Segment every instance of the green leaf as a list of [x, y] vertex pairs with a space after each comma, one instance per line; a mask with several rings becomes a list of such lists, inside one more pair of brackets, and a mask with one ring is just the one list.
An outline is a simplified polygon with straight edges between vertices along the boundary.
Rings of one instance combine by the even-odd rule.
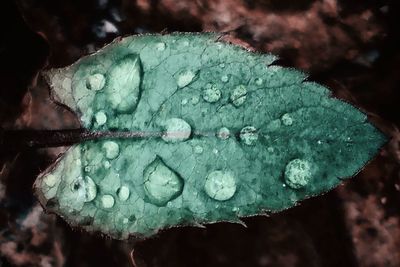
[[297, 204], [300, 200], [326, 192], [340, 183], [342, 179], [353, 176], [370, 160], [385, 141], [385, 137], [367, 121], [366, 115], [350, 105], [332, 97], [325, 87], [305, 80], [307, 76], [303, 72], [270, 64], [277, 60], [273, 55], [253, 53], [240, 47], [219, 41], [217, 34], [171, 34], [134, 36], [118, 40], [92, 55], [83, 58], [69, 67], [51, 70], [46, 74], [56, 99], [70, 108], [78, 115], [84, 127], [94, 132], [105, 132], [116, 137], [84, 142], [70, 148], [59, 160], [36, 180], [35, 189], [41, 202], [47, 209], [60, 215], [72, 225], [82, 227], [90, 231], [98, 231], [122, 240], [131, 234], [141, 237], [150, 236], [162, 229], [183, 225], [197, 225], [221, 221], [240, 222], [240, 217], [257, 215], [284, 210]]

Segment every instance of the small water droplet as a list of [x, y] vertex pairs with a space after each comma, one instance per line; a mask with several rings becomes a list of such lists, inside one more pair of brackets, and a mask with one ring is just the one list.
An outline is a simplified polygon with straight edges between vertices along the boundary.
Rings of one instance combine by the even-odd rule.
[[230, 132], [228, 128], [224, 127], [223, 127], [221, 128], [220, 128], [217, 134], [217, 137], [223, 140], [225, 140], [229, 138], [230, 136]]
[[177, 84], [179, 88], [181, 88], [185, 87], [191, 83], [192, 83], [196, 75], [197, 74], [190, 70], [188, 70], [181, 72], [177, 77]]
[[233, 91], [230, 97], [230, 100], [235, 107], [239, 107], [240, 106], [245, 102], [247, 93], [247, 88], [243, 85], [238, 85]]
[[224, 63], [220, 63], [219, 66], [221, 68], [225, 68], [225, 64]]
[[103, 208], [108, 209], [112, 208], [114, 206], [115, 202], [114, 197], [110, 195], [103, 195], [101, 199], [101, 203]]
[[205, 180], [204, 189], [208, 196], [216, 200], [221, 201], [230, 200], [228, 199], [232, 198], [236, 191], [236, 182], [234, 177], [232, 173], [218, 170], [219, 171], [214, 171], [208, 174]]
[[256, 85], [260, 85], [259, 86], [263, 84], [263, 79], [261, 78], [256, 78], [255, 81]]
[[214, 148], [212, 152], [215, 154], [218, 154], [219, 153], [218, 149]]
[[202, 96], [205, 101], [210, 103], [214, 103], [221, 99], [221, 92], [217, 87], [216, 85], [212, 84], [207, 84], [207, 86], [203, 89]]
[[119, 156], [120, 151], [119, 146], [116, 142], [112, 141], [105, 141], [102, 146], [103, 150], [105, 153], [106, 158], [111, 160], [114, 159]]
[[105, 84], [105, 78], [103, 74], [97, 73], [96, 74], [90, 75], [86, 80], [86, 85], [87, 89], [97, 91], [103, 89], [103, 88]]
[[323, 143], [321, 142], [323, 141], [319, 140], [318, 139], [317, 144], [321, 145]]
[[85, 169], [84, 167], [85, 172], [91, 172], [91, 167], [89, 166], [85, 166]]
[[293, 124], [293, 120], [291, 116], [289, 116], [291, 115], [287, 113], [285, 114], [281, 117], [281, 119], [282, 123], [287, 126], [289, 126]]
[[144, 187], [146, 195], [150, 202], [158, 206], [164, 206], [170, 201], [178, 197], [182, 192], [184, 183], [182, 178], [175, 172], [166, 165], [158, 156], [155, 160], [146, 167], [143, 173], [144, 183]]
[[104, 161], [103, 164], [104, 168], [109, 169], [111, 166], [110, 162], [108, 161]]
[[298, 189], [303, 187], [307, 185], [311, 178], [312, 174], [311, 170], [311, 166], [309, 162], [305, 160], [299, 159], [294, 159], [287, 164], [285, 170], [285, 181], [287, 185], [294, 189]]
[[191, 127], [187, 122], [182, 119], [178, 118], [171, 118], [166, 121], [164, 125], [164, 132], [162, 136], [162, 139], [167, 142], [179, 142], [187, 140], [190, 137], [191, 133]]
[[225, 83], [227, 83], [229, 80], [229, 76], [228, 75], [224, 75], [221, 77], [221, 81]]
[[198, 145], [194, 147], [194, 153], [199, 154], [203, 153], [203, 147], [202, 147]]
[[117, 194], [119, 198], [121, 201], [125, 201], [129, 198], [130, 194], [130, 191], [128, 186], [124, 185], [122, 186], [117, 190]]
[[102, 111], [100, 111], [96, 113], [95, 116], [96, 123], [100, 126], [105, 124], [107, 122], [107, 118], [106, 114]]
[[258, 133], [256, 128], [252, 126], [247, 126], [243, 128], [242, 128], [239, 136], [241, 141], [245, 144], [250, 146], [255, 144], [257, 142], [258, 138]]
[[81, 177], [79, 177], [73, 181], [70, 185], [70, 188], [76, 197], [76, 199], [80, 199], [84, 202], [89, 202], [93, 200], [96, 197], [97, 193], [97, 189], [96, 185], [92, 179], [88, 176], [85, 176], [85, 178]]
[[156, 49], [159, 51], [164, 51], [166, 47], [166, 44], [162, 42], [160, 42], [156, 44]]
[[57, 177], [55, 175], [51, 174], [47, 174], [43, 179], [43, 181], [46, 185], [46, 186], [50, 187], [54, 187], [56, 185], [57, 181]]
[[182, 105], [186, 105], [188, 102], [188, 101], [185, 97], [181, 102]]
[[191, 99], [191, 103], [194, 105], [198, 104], [200, 100], [198, 96], [193, 96]]

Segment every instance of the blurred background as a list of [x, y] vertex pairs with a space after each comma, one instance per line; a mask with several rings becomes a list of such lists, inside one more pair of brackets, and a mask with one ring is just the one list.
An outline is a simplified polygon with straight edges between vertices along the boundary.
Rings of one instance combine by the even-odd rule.
[[62, 219], [50, 214], [45, 214], [33, 195], [31, 188], [36, 176], [50, 164], [66, 147], [47, 149], [16, 149], [14, 145], [0, 141], [0, 267], [13, 266], [71, 266], [75, 267], [92, 266], [132, 266], [130, 255], [133, 249], [138, 267], [195, 266], [288, 266], [321, 267], [325, 266], [400, 267], [400, 90], [400, 9], [397, 1], [373, 0], [356, 1], [340, 0], [106, 0], [30, 0], [20, 1], [2, 0], [0, 7], [0, 127], [4, 129], [67, 129], [79, 127], [77, 120], [68, 110], [53, 103], [49, 98], [49, 90], [38, 73], [43, 68], [66, 66], [81, 57], [96, 50], [120, 35], [182, 31], [198, 32], [205, 31], [228, 32], [231, 40], [258, 51], [271, 52], [280, 56], [280, 65], [300, 68], [310, 74], [310, 79], [328, 86], [336, 96], [353, 104], [365, 111], [376, 126], [392, 139], [365, 168], [353, 178], [329, 193], [302, 202], [300, 206], [269, 217], [244, 218], [247, 227], [226, 223], [210, 224], [204, 229], [186, 227], [167, 230], [153, 238], [143, 241], [131, 240], [127, 242], [116, 241], [70, 228]]

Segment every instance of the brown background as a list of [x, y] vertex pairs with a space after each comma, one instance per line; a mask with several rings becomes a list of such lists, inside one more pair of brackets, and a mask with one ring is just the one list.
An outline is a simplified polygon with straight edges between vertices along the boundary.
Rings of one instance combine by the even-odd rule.
[[72, 0], [68, 1], [42, 0], [8, 1], [0, 2], [0, 126], [4, 129], [63, 129], [79, 127], [75, 117], [63, 108], [49, 101], [48, 90], [36, 72], [43, 67], [64, 66], [107, 43], [117, 36], [136, 33], [184, 31], [208, 31], [229, 32], [232, 40], [259, 51], [269, 51], [281, 56], [280, 64], [298, 68], [310, 73], [310, 78], [331, 88], [335, 95], [350, 102], [363, 109], [380, 129], [392, 139], [371, 163], [353, 179], [327, 194], [305, 201], [299, 206], [270, 217], [245, 218], [248, 228], [226, 223], [210, 225], [205, 229], [179, 228], [165, 231], [152, 239], [140, 242], [120, 242], [72, 229], [54, 215], [45, 215], [32, 194], [31, 186], [38, 173], [47, 167], [64, 148], [44, 149], [17, 149], [10, 143], [0, 142], [0, 266], [131, 266], [129, 254], [135, 248], [134, 256], [139, 266], [316, 266], [400, 267], [400, 134], [398, 128], [400, 121], [400, 61], [399, 22], [400, 10], [394, 1], [374, 0], [355, 1], [343, 0], [186, 0]]

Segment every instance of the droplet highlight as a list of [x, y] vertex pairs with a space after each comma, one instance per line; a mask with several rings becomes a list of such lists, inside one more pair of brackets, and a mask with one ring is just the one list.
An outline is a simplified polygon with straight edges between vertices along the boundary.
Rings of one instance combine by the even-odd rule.
[[287, 114], [284, 114], [281, 118], [282, 123], [286, 126], [291, 126], [293, 123], [293, 118], [289, 115], [291, 114], [285, 113]]
[[241, 141], [245, 144], [251, 146], [255, 145], [255, 144], [257, 141], [259, 136], [256, 128], [252, 126], [247, 126], [243, 128], [242, 128], [239, 135]]
[[163, 162], [161, 158], [156, 157], [156, 159], [146, 167], [143, 173], [144, 183], [144, 187], [146, 195], [149, 201], [154, 204], [158, 206], [164, 206], [170, 201], [178, 197], [182, 192], [184, 183], [182, 178], [174, 171], [170, 168]]
[[103, 208], [108, 209], [112, 208], [114, 206], [115, 202], [114, 197], [111, 195], [110, 195], [106, 194], [108, 195], [103, 195], [101, 199], [101, 204]]
[[124, 185], [120, 187], [117, 191], [117, 193], [119, 200], [124, 201], [125, 201], [129, 198], [130, 194], [130, 190], [128, 186]]
[[96, 123], [100, 126], [105, 124], [107, 122], [107, 118], [106, 114], [102, 111], [100, 111], [95, 114], [95, 119]]
[[307, 185], [309, 182], [312, 176], [311, 168], [311, 164], [308, 161], [300, 159], [295, 159], [291, 161], [286, 165], [284, 176], [285, 174], [285, 183], [289, 186], [294, 189], [299, 189]]
[[194, 81], [195, 76], [196, 78], [196, 73], [190, 70], [186, 70], [186, 71], [180, 73], [177, 77], [177, 84], [179, 88], [181, 88], [185, 87]]
[[229, 138], [230, 136], [230, 130], [228, 128], [224, 127], [223, 127], [219, 129], [217, 135], [217, 137], [223, 140], [225, 140]]
[[87, 89], [97, 91], [103, 89], [103, 88], [105, 84], [105, 78], [103, 74], [97, 73], [96, 74], [90, 75], [86, 80], [86, 85]]
[[190, 137], [191, 133], [191, 127], [185, 120], [178, 118], [171, 118], [166, 121], [164, 125], [164, 132], [162, 136], [162, 139], [167, 142], [179, 142], [187, 140]]
[[106, 158], [111, 160], [117, 158], [119, 155], [120, 151], [119, 146], [116, 142], [112, 141], [107, 141], [103, 143], [102, 148], [105, 154], [105, 156]]
[[207, 84], [205, 88], [203, 89], [202, 96], [205, 101], [210, 103], [214, 103], [220, 100], [222, 94], [221, 92], [216, 85], [212, 84]]
[[205, 180], [204, 189], [207, 195], [212, 198], [219, 201], [224, 201], [228, 200], [233, 197], [236, 191], [237, 186], [236, 181], [232, 173], [218, 170], [212, 172], [208, 174]]
[[166, 48], [166, 44], [162, 42], [160, 42], [156, 44], [156, 49], [159, 51], [164, 51]]
[[247, 88], [243, 85], [238, 85], [233, 91], [230, 97], [230, 100], [235, 107], [237, 107], [241, 106], [245, 102], [247, 95]]

